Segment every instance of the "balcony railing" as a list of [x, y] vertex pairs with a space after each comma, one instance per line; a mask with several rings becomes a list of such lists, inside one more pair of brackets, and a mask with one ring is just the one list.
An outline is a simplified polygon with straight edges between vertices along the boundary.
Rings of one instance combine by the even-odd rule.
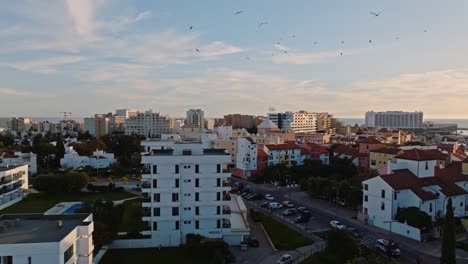
[[151, 169], [149, 168], [143, 167], [142, 170], [142, 174], [151, 174]]
[[142, 200], [143, 203], [146, 203], [151, 202], [151, 197], [143, 197]]
[[145, 217], [150, 217], [151, 215], [151, 210], [142, 210], [142, 216]]
[[146, 189], [151, 188], [151, 184], [148, 182], [142, 182], [141, 187], [142, 189]]

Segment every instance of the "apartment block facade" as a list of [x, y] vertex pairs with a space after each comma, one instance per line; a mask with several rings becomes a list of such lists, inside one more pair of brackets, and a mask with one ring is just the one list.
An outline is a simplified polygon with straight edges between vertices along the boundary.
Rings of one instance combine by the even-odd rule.
[[421, 129], [423, 126], [423, 112], [410, 112], [396, 111], [378, 112], [370, 111], [365, 113], [365, 125], [368, 127], [379, 127], [399, 129]]
[[21, 165], [17, 166], [9, 165], [4, 166], [0, 166], [0, 210], [5, 208], [13, 204], [22, 200], [25, 192], [28, 188], [28, 165]]

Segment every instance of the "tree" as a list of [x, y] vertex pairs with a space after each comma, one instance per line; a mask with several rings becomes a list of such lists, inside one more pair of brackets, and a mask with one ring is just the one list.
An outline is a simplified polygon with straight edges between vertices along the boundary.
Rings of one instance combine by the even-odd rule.
[[59, 137], [56, 144], [57, 153], [55, 157], [56, 162], [59, 167], [60, 165], [60, 159], [64, 158], [65, 153], [65, 149], [62, 136], [59, 136]]
[[340, 263], [344, 263], [355, 258], [361, 254], [361, 250], [358, 243], [355, 238], [346, 232], [342, 230], [331, 230], [328, 235], [327, 245], [324, 251], [331, 253], [336, 256], [340, 259]]
[[455, 235], [455, 224], [453, 208], [452, 204], [452, 200], [453, 199], [449, 198], [447, 203], [446, 210], [445, 219], [443, 227], [442, 244], [441, 254], [441, 258], [440, 263], [443, 264], [456, 264], [455, 249], [456, 240]]
[[411, 226], [421, 229], [426, 228], [430, 228], [432, 225], [432, 220], [431, 218], [426, 212], [422, 211], [417, 207], [409, 207], [407, 208], [398, 208], [396, 216], [396, 220], [397, 220], [402, 223], [406, 223]]
[[43, 192], [47, 194], [60, 194], [80, 191], [88, 183], [89, 179], [87, 174], [83, 172], [69, 171], [62, 175], [45, 175], [39, 176], [35, 179], [34, 184], [34, 188], [39, 191]]

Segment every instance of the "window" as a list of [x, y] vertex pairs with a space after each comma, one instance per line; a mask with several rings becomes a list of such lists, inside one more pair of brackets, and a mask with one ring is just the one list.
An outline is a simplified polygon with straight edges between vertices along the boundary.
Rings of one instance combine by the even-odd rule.
[[158, 223], [157, 222], [153, 222], [153, 231], [157, 231], [158, 229]]
[[219, 206], [217, 206], [216, 214], [219, 215], [221, 214], [221, 207]]
[[197, 205], [195, 208], [195, 215], [199, 215], [199, 208]]
[[217, 180], [217, 182], [216, 186], [219, 187], [221, 186], [221, 179], [219, 178], [215, 179]]
[[364, 214], [367, 215], [368, 213], [368, 208], [364, 208]]
[[177, 193], [172, 193], [172, 202], [178, 202], [179, 200], [179, 194]]
[[385, 210], [385, 203], [383, 202], [381, 202], [381, 210]]
[[364, 197], [364, 201], [367, 202], [368, 200], [368, 196], [366, 194]]
[[199, 201], [199, 194], [197, 191], [195, 194], [195, 201]]
[[12, 264], [13, 262], [13, 256], [2, 256], [4, 257], [0, 257], [0, 264]]
[[397, 200], [397, 194], [398, 193], [394, 192], [394, 200]]
[[64, 253], [64, 263], [66, 263], [74, 254], [74, 245], [72, 244]]
[[179, 230], [179, 221], [175, 221], [175, 230]]
[[179, 179], [175, 179], [175, 188], [179, 188]]
[[160, 193], [155, 193], [153, 199], [154, 197], [153, 201], [154, 199], [154, 202], [160, 202]]
[[157, 186], [157, 179], [153, 179], [153, 188], [157, 188], [158, 184]]
[[179, 165], [175, 165], [175, 174], [179, 174]]
[[191, 207], [186, 207], [185, 206], [184, 211], [191, 211]]
[[460, 202], [460, 207], [463, 207], [463, 202]]
[[197, 177], [195, 180], [195, 187], [199, 187], [199, 180]]
[[221, 228], [221, 220], [218, 219], [217, 222], [217, 228]]
[[195, 173], [199, 173], [199, 164], [195, 164]]
[[153, 165], [153, 174], [157, 174], [157, 165]]
[[217, 164], [217, 173], [221, 173], [221, 164]]
[[160, 209], [158, 206], [157, 208], [153, 208], [153, 214], [155, 217], [159, 217], [160, 215]]
[[433, 207], [431, 202], [429, 205], [429, 212], [432, 212], [433, 211]]
[[385, 198], [385, 190], [382, 189], [381, 192], [381, 198]]
[[426, 160], [425, 165], [425, 170], [428, 170], [428, 162]]
[[367, 192], [368, 188], [368, 184], [364, 184], [364, 190], [366, 190]]
[[32, 264], [32, 257], [28, 257], [28, 264]]
[[199, 229], [199, 220], [195, 220], [195, 229]]
[[179, 208], [177, 207], [172, 207], [172, 216], [178, 216], [179, 214]]
[[219, 192], [217, 192], [216, 197], [216, 201], [220, 201], [221, 197], [221, 193]]

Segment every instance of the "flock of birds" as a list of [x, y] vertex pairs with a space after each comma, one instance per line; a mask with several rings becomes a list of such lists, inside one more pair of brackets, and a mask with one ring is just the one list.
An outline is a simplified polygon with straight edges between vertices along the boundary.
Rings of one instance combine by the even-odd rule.
[[[382, 11], [378, 12], [374, 12], [370, 11], [369, 13], [374, 16], [377, 17], [378, 17], [384, 12]], [[269, 22], [268, 21], [264, 21], [257, 24], [257, 28], [259, 28], [265, 25], [269, 24]], [[245, 12], [242, 10], [240, 10], [234, 13], [235, 17], [236, 16], [241, 14]], [[196, 48], [195, 49], [196, 52], [201, 52], [200, 49]], [[194, 26], [190, 26], [188, 30], [192, 30]], [[283, 53], [287, 53], [287, 50], [282, 50], [281, 52]], [[395, 37], [395, 40], [399, 40], [399, 36]], [[281, 45], [280, 41], [275, 44], [277, 45]], [[369, 42], [371, 45], [372, 41], [370, 38], [368, 42]], [[318, 43], [317, 41], [312, 44], [317, 45]], [[340, 52], [340, 56], [343, 56], [343, 52]], [[294, 38], [297, 36], [293, 35], [290, 37]], [[346, 42], [342, 41], [339, 43], [343, 44]], [[246, 57], [247, 60], [250, 60], [250, 57]], [[427, 30], [424, 30], [424, 33], [427, 33]], [[273, 52], [272, 56], [276, 55]]]

